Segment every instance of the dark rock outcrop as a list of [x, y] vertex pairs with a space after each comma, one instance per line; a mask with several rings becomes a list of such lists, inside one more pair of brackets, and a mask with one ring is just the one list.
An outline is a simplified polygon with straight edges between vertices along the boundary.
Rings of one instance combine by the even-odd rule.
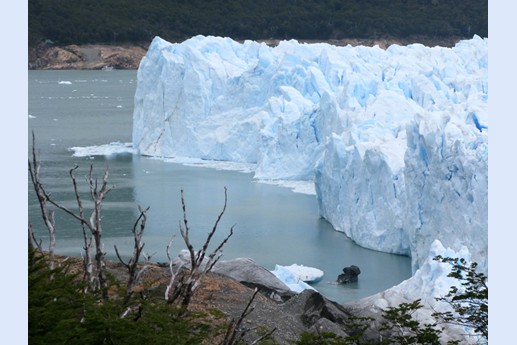
[[346, 267], [343, 270], [343, 274], [338, 275], [337, 282], [340, 284], [344, 284], [353, 283], [358, 281], [358, 275], [361, 273], [360, 268], [354, 265], [350, 265], [352, 266]]
[[294, 315], [298, 315], [304, 326], [309, 330], [320, 332], [331, 332], [346, 337], [343, 326], [349, 317], [347, 311], [339, 304], [324, 297], [319, 293], [313, 290], [304, 290], [283, 304], [281, 308], [284, 313], [289, 313]]

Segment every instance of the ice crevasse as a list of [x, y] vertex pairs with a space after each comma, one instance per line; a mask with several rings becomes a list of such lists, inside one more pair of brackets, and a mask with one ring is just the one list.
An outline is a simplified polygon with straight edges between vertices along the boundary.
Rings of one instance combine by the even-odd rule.
[[327, 44], [301, 44], [294, 40], [281, 42], [275, 47], [252, 41], [240, 43], [227, 38], [197, 36], [181, 43], [173, 44], [159, 38], [154, 39], [139, 68], [133, 120], [133, 146], [140, 154], [164, 157], [182, 157], [250, 163], [255, 166], [255, 178], [267, 180], [313, 180], [321, 214], [339, 231], [343, 231], [361, 246], [386, 252], [411, 255], [414, 272], [427, 261], [430, 249], [435, 240], [454, 251], [466, 251], [482, 270], [487, 271], [488, 231], [488, 39], [478, 37], [458, 42], [453, 48], [427, 47], [420, 44], [405, 46], [393, 45], [384, 50], [378, 47], [338, 47]]

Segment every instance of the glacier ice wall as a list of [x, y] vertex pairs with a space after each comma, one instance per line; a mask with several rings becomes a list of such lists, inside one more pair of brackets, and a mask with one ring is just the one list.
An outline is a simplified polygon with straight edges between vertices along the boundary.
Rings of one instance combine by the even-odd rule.
[[459, 42], [454, 48], [428, 47], [418, 44], [403, 47], [394, 45], [385, 50], [375, 47], [337, 47], [326, 44], [301, 44], [296, 41], [283, 41], [275, 48], [251, 41], [239, 43], [227, 38], [198, 36], [179, 44], [171, 44], [159, 38], [154, 39], [139, 68], [133, 123], [133, 146], [140, 154], [167, 157], [183, 157], [255, 163], [255, 178], [260, 179], [314, 180], [321, 215], [363, 247], [412, 256], [414, 271], [423, 264], [435, 239], [454, 250], [466, 247], [483, 270], [487, 269], [488, 109], [488, 40], [477, 37]]
[[376, 90], [372, 89], [364, 107], [344, 110], [346, 118], [355, 117], [355, 121], [341, 133], [334, 133], [327, 142], [323, 157], [316, 167], [316, 187], [321, 213], [337, 229], [343, 231], [362, 246], [389, 252], [411, 255], [414, 271], [426, 260], [432, 242], [438, 238], [444, 245], [458, 250], [465, 244], [472, 252], [472, 259], [478, 262], [483, 270], [487, 269], [488, 219], [488, 127], [487, 40], [475, 39], [461, 42], [452, 49], [417, 46], [387, 48], [386, 62], [379, 64], [385, 72], [380, 73], [382, 82], [374, 83]]

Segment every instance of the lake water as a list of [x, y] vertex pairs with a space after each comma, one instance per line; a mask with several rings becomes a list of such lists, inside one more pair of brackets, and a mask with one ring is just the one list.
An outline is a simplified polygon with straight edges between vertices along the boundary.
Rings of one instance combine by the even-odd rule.
[[[133, 98], [137, 83], [135, 71], [29, 71], [28, 90], [29, 132], [34, 131], [42, 163], [41, 176], [44, 184], [56, 200], [73, 209], [77, 205], [68, 171], [77, 164], [79, 168], [75, 174], [80, 185], [83, 201], [88, 199], [85, 177], [91, 164], [100, 181], [105, 170], [109, 168], [109, 185], [116, 185], [103, 204], [103, 235], [108, 258], [114, 259], [113, 244], [126, 254], [132, 250], [131, 228], [138, 215], [137, 206], [150, 207], [144, 238], [146, 253], [152, 255], [152, 261], [166, 261], [166, 246], [174, 235], [173, 254], [184, 248], [179, 231], [179, 222], [182, 218], [180, 190], [184, 189], [192, 242], [197, 249], [202, 245], [224, 203], [224, 186], [228, 188], [228, 205], [213, 242], [218, 244], [227, 234], [231, 226], [235, 225], [234, 234], [224, 248], [223, 259], [250, 257], [261, 265], [273, 271], [275, 264], [290, 265], [295, 263], [318, 268], [325, 272], [323, 280], [313, 286], [325, 296], [340, 303], [359, 299], [391, 287], [411, 276], [410, 258], [382, 253], [358, 247], [342, 233], [334, 231], [331, 225], [319, 217], [317, 202], [314, 195], [294, 193], [290, 189], [256, 182], [251, 173], [247, 173], [189, 166], [126, 153], [107, 156], [74, 157], [70, 147], [100, 146], [114, 142], [131, 143]], [[80, 224], [58, 210], [56, 214], [57, 240], [56, 253], [80, 256], [82, 242]], [[38, 237], [45, 239], [46, 233], [40, 218], [38, 205], [29, 180], [29, 216]], [[353, 264], [359, 266], [362, 272], [357, 284], [337, 285], [333, 283], [344, 267]]]

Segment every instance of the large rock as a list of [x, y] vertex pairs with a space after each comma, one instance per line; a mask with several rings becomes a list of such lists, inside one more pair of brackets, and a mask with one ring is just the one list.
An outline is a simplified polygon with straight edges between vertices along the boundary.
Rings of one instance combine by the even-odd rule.
[[340, 305], [324, 297], [319, 293], [313, 290], [305, 290], [292, 298], [283, 305], [282, 309], [298, 314], [306, 327], [312, 327], [316, 325], [322, 326], [323, 324], [321, 320], [324, 319], [329, 321], [333, 324], [332, 328], [342, 328], [338, 325], [344, 325], [349, 316], [346, 310]]
[[257, 287], [263, 293], [274, 300], [279, 301], [284, 301], [295, 295], [286, 284], [285, 284], [272, 273], [268, 270], [256, 263], [250, 258], [239, 258], [235, 259], [217, 262], [212, 271], [232, 278], [250, 287]]
[[337, 282], [340, 284], [344, 284], [353, 283], [358, 281], [358, 275], [361, 273], [360, 268], [354, 265], [350, 265], [352, 266], [346, 267], [343, 270], [343, 274], [338, 275]]
[[[252, 258], [237, 258], [235, 259], [218, 261], [211, 270], [211, 272], [223, 275], [234, 279], [250, 287], [255, 287], [270, 298], [278, 302], [287, 300], [295, 294], [285, 284], [272, 273], [270, 271], [259, 265]], [[176, 258], [173, 259], [173, 265], [177, 267], [183, 267], [190, 268], [190, 253], [186, 250], [181, 250]], [[206, 258], [200, 267], [203, 268], [207, 261]]]

